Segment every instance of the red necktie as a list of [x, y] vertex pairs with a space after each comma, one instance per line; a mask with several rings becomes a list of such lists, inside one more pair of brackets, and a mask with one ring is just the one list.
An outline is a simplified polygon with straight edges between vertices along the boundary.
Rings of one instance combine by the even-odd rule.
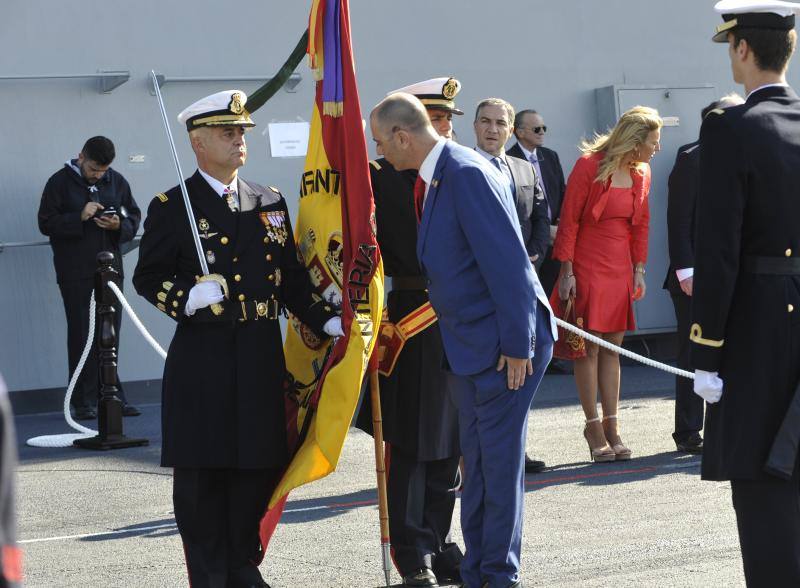
[[424, 197], [426, 185], [424, 181], [420, 175], [418, 175], [414, 185], [414, 199], [416, 215], [419, 224], [421, 221], [424, 203]]

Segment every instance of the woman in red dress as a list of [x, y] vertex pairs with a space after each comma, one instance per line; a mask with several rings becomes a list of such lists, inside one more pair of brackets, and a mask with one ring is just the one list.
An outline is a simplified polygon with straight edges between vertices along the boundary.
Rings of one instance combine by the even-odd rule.
[[[552, 257], [562, 262], [558, 283], [551, 296], [554, 306], [574, 295], [576, 316], [586, 330], [615, 345], [621, 345], [626, 330], [635, 330], [633, 302], [644, 297], [649, 221], [648, 195], [650, 184], [650, 159], [659, 149], [661, 120], [656, 110], [638, 106], [624, 113], [612, 131], [582, 144], [583, 156], [577, 161], [568, 181]], [[575, 360], [574, 369], [576, 384], [586, 420], [584, 433], [593, 461], [630, 460], [631, 452], [620, 439], [617, 412], [619, 399], [620, 367], [618, 354], [586, 341], [586, 357]], [[597, 410], [597, 392], [599, 388], [603, 412], [602, 423]]]

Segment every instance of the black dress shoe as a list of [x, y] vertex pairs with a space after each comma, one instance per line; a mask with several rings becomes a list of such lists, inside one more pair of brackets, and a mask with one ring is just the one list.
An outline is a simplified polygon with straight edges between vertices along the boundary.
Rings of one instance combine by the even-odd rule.
[[702, 454], [703, 450], [703, 439], [699, 434], [695, 434], [684, 440], [676, 442], [677, 451], [692, 454]]
[[133, 405], [129, 404], [124, 404], [122, 408], [122, 415], [125, 417], [133, 417], [141, 415], [141, 411]]
[[437, 579], [433, 572], [430, 568], [421, 568], [403, 577], [403, 586], [421, 587], [438, 588]]
[[77, 420], [97, 420], [97, 413], [94, 408], [86, 407], [80, 407], [75, 409], [75, 414], [74, 418]]
[[530, 458], [526, 453], [525, 460], [525, 473], [539, 473], [543, 471], [546, 466], [545, 462]]

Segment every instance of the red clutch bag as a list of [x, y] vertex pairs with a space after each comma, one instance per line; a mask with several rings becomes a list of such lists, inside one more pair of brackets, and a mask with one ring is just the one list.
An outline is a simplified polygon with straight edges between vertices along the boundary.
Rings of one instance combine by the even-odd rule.
[[[582, 358], [586, 356], [586, 348], [584, 338], [559, 326], [558, 329], [558, 341], [554, 344], [553, 356], [560, 359], [571, 360]], [[571, 295], [567, 301], [558, 300], [557, 308], [554, 310], [555, 316], [582, 329], [583, 327], [583, 321], [582, 317], [576, 317], [576, 313], [574, 305], [575, 297]]]

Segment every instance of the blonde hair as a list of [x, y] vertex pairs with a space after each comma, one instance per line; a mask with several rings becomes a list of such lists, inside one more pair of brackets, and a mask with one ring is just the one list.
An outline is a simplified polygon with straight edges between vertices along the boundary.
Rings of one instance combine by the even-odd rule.
[[603, 158], [598, 168], [596, 180], [604, 183], [619, 168], [626, 156], [634, 151], [645, 142], [649, 133], [662, 128], [663, 122], [656, 109], [643, 106], [635, 106], [624, 113], [611, 131], [602, 135], [596, 134], [593, 140], [583, 140], [580, 146], [581, 151], [585, 154], [604, 153]]

